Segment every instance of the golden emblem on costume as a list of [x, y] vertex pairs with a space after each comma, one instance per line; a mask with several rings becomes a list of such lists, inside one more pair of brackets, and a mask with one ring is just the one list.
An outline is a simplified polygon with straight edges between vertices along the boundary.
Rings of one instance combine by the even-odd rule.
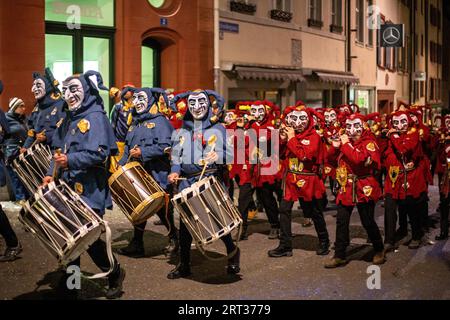
[[364, 186], [363, 189], [363, 191], [366, 197], [370, 197], [372, 193], [373, 189], [371, 186]]
[[419, 132], [420, 137], [423, 137], [424, 131], [423, 129], [420, 129]]
[[293, 171], [297, 171], [298, 165], [298, 159], [296, 158], [290, 158], [289, 161], [289, 169]]
[[368, 151], [375, 152], [376, 150], [375, 144], [373, 142], [369, 142], [371, 143], [367, 144], [366, 148]]
[[184, 146], [183, 145], [185, 141], [185, 137], [184, 136], [180, 136], [179, 141], [180, 146]]
[[395, 184], [398, 178], [400, 171], [400, 167], [398, 166], [391, 166], [389, 169], [389, 177], [391, 181], [392, 185], [392, 188], [395, 188]]
[[132, 127], [131, 125], [128, 130], [128, 132], [132, 132], [134, 129], [133, 125]]
[[157, 126], [156, 125], [155, 123], [147, 123], [146, 126], [148, 129], [152, 129]]
[[64, 120], [64, 118], [61, 118], [56, 125], [57, 128], [59, 128], [63, 122]]
[[305, 187], [304, 186], [306, 183], [306, 181], [302, 179], [302, 180], [297, 181], [297, 183], [296, 183], [299, 188]]
[[84, 119], [83, 119], [78, 122], [77, 126], [82, 134], [84, 134], [90, 130], [90, 122], [88, 120]]
[[33, 129], [29, 129], [27, 133], [28, 137], [34, 137], [35, 135], [35, 131]]
[[332, 169], [331, 167], [327, 166], [326, 166], [324, 171], [327, 175], [331, 173]]
[[52, 116], [57, 114], [58, 109], [57, 108], [56, 106], [52, 111], [51, 114]]
[[348, 177], [347, 168], [344, 166], [342, 166], [336, 169], [336, 179], [340, 185], [342, 189], [343, 192], [346, 192], [346, 186], [348, 181]]
[[263, 155], [262, 149], [261, 151], [259, 148], [254, 148], [252, 153], [251, 156], [252, 161], [254, 159], [262, 159]]
[[129, 127], [132, 123], [132, 115], [131, 113], [128, 115], [127, 124]]
[[304, 163], [302, 162], [300, 162], [298, 167], [298, 171], [301, 172], [304, 170]]
[[82, 195], [83, 191], [83, 186], [82, 184], [77, 182], [76, 184], [75, 182], [75, 191], [80, 195]]
[[155, 104], [153, 104], [153, 105], [150, 109], [149, 113], [153, 115], [157, 114], [158, 112], [158, 106]]

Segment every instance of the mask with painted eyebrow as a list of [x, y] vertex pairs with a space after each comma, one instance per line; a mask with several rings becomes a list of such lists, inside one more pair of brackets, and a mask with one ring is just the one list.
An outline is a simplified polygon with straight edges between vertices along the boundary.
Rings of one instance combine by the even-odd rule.
[[406, 114], [401, 114], [401, 115], [393, 117], [392, 122], [393, 128], [401, 132], [406, 132], [408, 129], [409, 123], [408, 118]]
[[308, 114], [304, 111], [291, 111], [286, 117], [286, 124], [290, 127], [294, 128], [294, 130], [298, 132], [302, 132], [308, 127], [309, 123], [309, 118]]
[[142, 114], [146, 109], [148, 105], [148, 96], [146, 92], [145, 91], [141, 91], [136, 93], [133, 95], [133, 104], [138, 114]]
[[264, 120], [265, 114], [266, 114], [266, 110], [264, 106], [262, 105], [252, 105], [250, 110], [250, 114], [254, 117], [256, 121], [260, 121]]
[[68, 105], [70, 111], [74, 111], [78, 110], [81, 106], [85, 96], [83, 87], [81, 82], [79, 79], [73, 78], [68, 81], [64, 81], [63, 84], [63, 95], [64, 99]]
[[201, 93], [193, 94], [189, 95], [188, 100], [187, 98], [189, 110], [195, 120], [201, 120], [204, 118], [208, 111], [209, 105], [209, 100], [205, 93]]
[[330, 111], [328, 111], [324, 112], [325, 122], [327, 127], [333, 126], [337, 119], [337, 116], [336, 111], [332, 110]]
[[346, 123], [346, 133], [350, 138], [351, 139], [355, 141], [359, 139], [361, 136], [363, 132], [364, 128], [363, 123], [361, 119], [355, 119], [353, 120], [347, 120]]
[[41, 99], [45, 96], [46, 92], [46, 87], [45, 82], [41, 79], [38, 78], [33, 81], [33, 84], [31, 90], [34, 95], [35, 99], [37, 100]]

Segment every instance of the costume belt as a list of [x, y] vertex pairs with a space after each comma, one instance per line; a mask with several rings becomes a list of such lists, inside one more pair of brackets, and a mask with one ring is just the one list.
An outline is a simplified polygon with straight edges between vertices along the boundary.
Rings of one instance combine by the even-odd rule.
[[310, 176], [315, 176], [319, 174], [315, 172], [308, 172], [300, 171], [302, 172], [298, 171], [288, 170], [288, 172], [295, 175]]

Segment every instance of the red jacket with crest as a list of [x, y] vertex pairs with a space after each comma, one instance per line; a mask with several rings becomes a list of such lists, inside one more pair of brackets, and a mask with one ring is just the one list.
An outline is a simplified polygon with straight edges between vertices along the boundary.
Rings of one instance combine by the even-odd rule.
[[[387, 173], [384, 186], [385, 194], [390, 194], [395, 199], [405, 199], [408, 195], [417, 198], [423, 193], [427, 191], [427, 177], [424, 173], [423, 167], [425, 159], [420, 141], [420, 137], [418, 131], [414, 129], [406, 133], [398, 134], [391, 134], [389, 141], [388, 147], [385, 154], [386, 157], [385, 162]], [[411, 163], [414, 165], [410, 168], [406, 168], [406, 177], [405, 174], [405, 165]]]
[[[337, 204], [341, 204], [345, 206], [353, 206], [359, 203], [366, 203], [370, 201], [376, 202], [381, 198], [382, 194], [381, 188], [377, 180], [374, 175], [374, 170], [381, 170], [381, 153], [374, 136], [368, 131], [364, 131], [360, 139], [356, 141], [347, 143], [341, 146], [339, 150], [333, 147], [329, 151], [329, 157], [337, 159], [336, 179], [342, 184], [337, 196]], [[354, 184], [356, 179], [356, 186]]]
[[296, 201], [301, 198], [306, 201], [312, 201], [313, 198], [317, 199], [321, 199], [326, 191], [323, 181], [319, 174], [320, 167], [323, 162], [323, 141], [314, 128], [312, 120], [307, 129], [290, 140], [281, 144], [283, 167], [286, 176], [285, 180], [284, 199], [288, 201]]

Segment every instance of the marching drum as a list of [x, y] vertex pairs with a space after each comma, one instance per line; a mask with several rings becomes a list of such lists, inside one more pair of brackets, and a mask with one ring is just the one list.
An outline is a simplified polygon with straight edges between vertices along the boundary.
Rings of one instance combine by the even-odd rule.
[[175, 196], [172, 200], [173, 204], [194, 240], [198, 248], [206, 255], [203, 247], [209, 245], [238, 228], [238, 240], [240, 235], [242, 223], [241, 215], [222, 185], [216, 178], [212, 176], [199, 181]]
[[40, 187], [30, 200], [25, 203], [24, 208], [20, 214], [19, 219], [31, 233], [39, 239], [41, 243], [48, 252], [56, 258], [61, 265], [66, 265], [76, 259], [92, 245], [96, 241], [100, 238], [102, 232], [106, 229], [107, 235], [107, 241], [109, 244], [110, 232], [105, 222], [63, 181], [59, 180], [51, 183], [45, 187]]
[[41, 144], [35, 144], [13, 161], [13, 167], [22, 182], [32, 195], [42, 184], [43, 179], [46, 175], [52, 159], [52, 154], [49, 146]]
[[166, 204], [167, 195], [154, 179], [145, 170], [139, 162], [131, 162], [119, 168], [109, 179], [109, 185], [112, 192], [113, 199], [118, 205], [133, 225], [137, 225], [146, 221], [157, 212]]

